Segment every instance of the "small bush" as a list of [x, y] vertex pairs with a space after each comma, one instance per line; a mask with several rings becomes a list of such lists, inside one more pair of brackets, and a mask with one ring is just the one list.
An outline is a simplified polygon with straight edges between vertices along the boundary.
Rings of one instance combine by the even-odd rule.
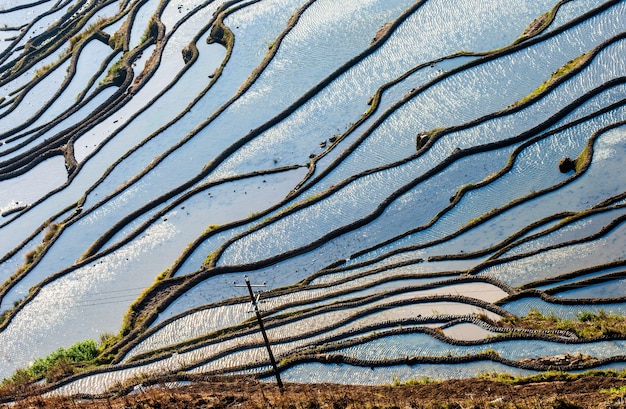
[[48, 229], [45, 234], [43, 240], [47, 244], [55, 235], [58, 231], [60, 229], [61, 225], [57, 223], [54, 223], [49, 225]]
[[42, 378], [49, 382], [52, 382], [61, 378], [75, 373], [77, 368], [86, 364], [94, 360], [99, 355], [99, 350], [94, 340], [86, 340], [88, 341], [78, 342], [67, 349], [61, 348], [53, 352], [44, 358], [39, 358], [35, 360], [31, 366], [25, 369], [20, 369], [13, 375], [3, 382], [18, 385], [29, 383]]
[[32, 264], [38, 254], [36, 250], [30, 250], [32, 251], [28, 251], [25, 255], [25, 260], [26, 264]]

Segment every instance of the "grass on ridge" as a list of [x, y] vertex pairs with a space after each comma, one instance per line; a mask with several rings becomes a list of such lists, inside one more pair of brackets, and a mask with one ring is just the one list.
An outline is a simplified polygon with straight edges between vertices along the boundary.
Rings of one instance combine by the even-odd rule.
[[582, 312], [578, 314], [577, 319], [565, 319], [557, 316], [552, 313], [547, 315], [535, 310], [530, 310], [527, 316], [521, 317], [505, 317], [495, 324], [501, 327], [510, 328], [545, 330], [560, 330], [569, 331], [575, 334], [580, 338], [593, 338], [605, 336], [615, 336], [626, 335], [626, 316], [616, 314], [608, 313], [601, 309], [598, 313], [588, 312]]

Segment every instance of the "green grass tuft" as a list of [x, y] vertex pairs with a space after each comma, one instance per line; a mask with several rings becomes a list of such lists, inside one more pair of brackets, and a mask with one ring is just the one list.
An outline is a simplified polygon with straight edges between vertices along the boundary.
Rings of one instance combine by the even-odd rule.
[[580, 338], [593, 338], [605, 336], [613, 336], [626, 335], [626, 316], [608, 313], [601, 309], [598, 313], [590, 312], [581, 312], [576, 319], [565, 319], [558, 317], [551, 313], [547, 315], [535, 310], [531, 310], [526, 317], [505, 317], [496, 324], [509, 328], [520, 328], [540, 330], [558, 330], [569, 331], [575, 334]]
[[101, 351], [93, 340], [78, 342], [67, 349], [61, 348], [53, 352], [44, 358], [38, 358], [27, 368], [17, 370], [13, 375], [2, 382], [2, 386], [11, 385], [21, 385], [34, 382], [40, 379], [44, 379], [48, 382], [53, 382], [63, 377], [68, 376], [79, 371], [94, 361]]

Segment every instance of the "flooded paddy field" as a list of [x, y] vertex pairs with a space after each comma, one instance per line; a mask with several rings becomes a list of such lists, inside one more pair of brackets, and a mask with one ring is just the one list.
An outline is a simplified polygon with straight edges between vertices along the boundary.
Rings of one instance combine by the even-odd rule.
[[271, 380], [271, 366], [244, 287], [244, 277], [266, 287], [258, 299], [277, 361], [285, 381], [378, 384], [413, 378], [459, 378], [495, 371], [523, 375], [547, 370], [540, 357], [585, 356], [558, 366], [565, 371], [626, 367], [624, 337], [609, 333], [589, 339], [548, 329], [526, 330], [498, 326], [500, 320], [536, 312], [574, 320], [582, 314], [626, 314], [626, 186], [622, 163], [626, 153], [626, 2], [614, 0], [511, 1], [447, 0], [203, 0], [77, 0], [0, 6], [0, 378], [7, 377], [56, 350], [91, 338], [105, 343], [97, 366], [53, 379], [45, 386], [50, 394], [98, 394], [141, 379], [179, 374], [250, 374]]

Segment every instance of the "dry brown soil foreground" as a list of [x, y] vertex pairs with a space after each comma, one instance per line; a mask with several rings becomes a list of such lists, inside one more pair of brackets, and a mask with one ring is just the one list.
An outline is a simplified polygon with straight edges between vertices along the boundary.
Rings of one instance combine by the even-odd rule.
[[[496, 381], [471, 379], [446, 381], [412, 386], [366, 386], [323, 384], [286, 384], [283, 395], [272, 383], [262, 383], [252, 379], [240, 379], [225, 381], [198, 382], [188, 386], [176, 387], [160, 386], [140, 389], [129, 395], [93, 400], [84, 400], [32, 397], [10, 406], [14, 408], [126, 408], [203, 408], [207, 409], [228, 408], [340, 409], [361, 408], [547, 408], [626, 408], [624, 393], [620, 395], [616, 390], [626, 390], [626, 379], [591, 377], [569, 382], [547, 382], [514, 386]], [[614, 388], [612, 393], [606, 391]]]

